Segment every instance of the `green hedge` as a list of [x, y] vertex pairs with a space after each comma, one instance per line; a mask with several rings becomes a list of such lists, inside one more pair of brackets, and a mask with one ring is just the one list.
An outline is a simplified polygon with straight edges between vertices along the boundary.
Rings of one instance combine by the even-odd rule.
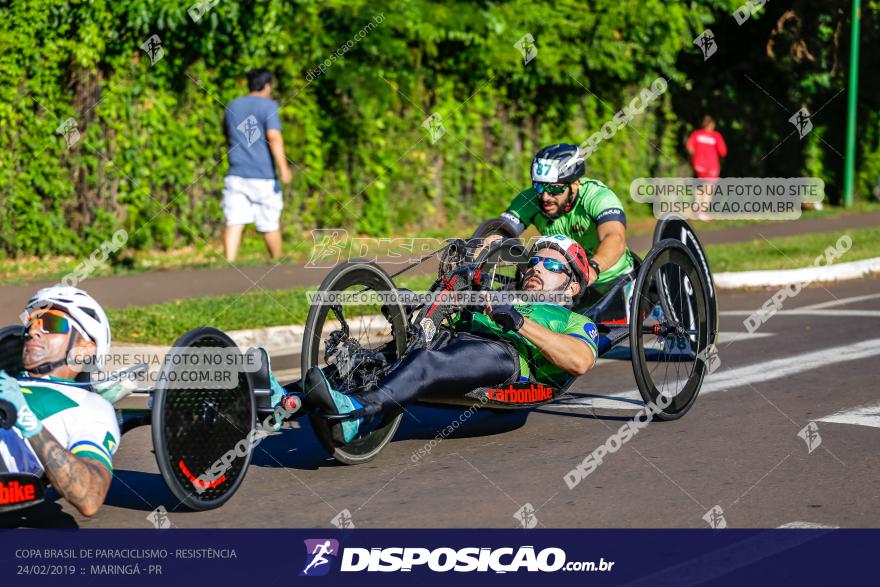
[[[246, 92], [242, 73], [255, 65], [273, 69], [294, 182], [286, 192], [285, 225], [294, 231], [341, 225], [369, 236], [473, 222], [496, 213], [528, 180], [528, 160], [537, 147], [554, 141], [582, 142], [659, 75], [669, 80], [669, 89], [628, 127], [603, 144], [589, 162], [589, 172], [625, 195], [633, 177], [688, 172], [681, 143], [703, 108], [718, 108], [722, 129], [741, 139], [728, 171], [779, 174], [779, 165], [759, 157], [787, 133], [785, 117], [775, 130], [764, 121], [773, 104], [719, 60], [704, 64], [691, 40], [708, 26], [729, 27], [737, 0], [693, 1], [637, 0], [451, 2], [416, 0], [371, 3], [363, 0], [238, 2], [221, 0], [194, 23], [185, 5], [149, 0], [101, 0], [62, 2], [14, 0], [0, 10], [0, 255], [90, 252], [118, 227], [127, 229], [132, 248], [168, 248], [215, 238], [222, 223], [219, 196], [226, 165], [222, 124], [223, 104]], [[812, 45], [808, 46], [819, 59], [811, 63], [756, 58], [753, 78], [805, 75], [813, 86], [789, 88], [783, 99], [807, 98], [820, 104], [841, 82], [845, 49]], [[791, 176], [807, 169], [833, 177], [833, 162], [809, 140], [780, 166]], [[848, 28], [844, 2], [832, 2], [819, 11], [806, 1], [794, 6], [805, 26]], [[762, 45], [778, 15], [770, 2], [765, 14], [731, 32], [726, 47]], [[868, 165], [862, 172], [860, 187], [868, 186], [878, 167], [877, 116], [860, 136]], [[514, 44], [526, 33], [534, 35], [538, 56], [526, 66]], [[421, 122], [438, 112], [447, 133], [433, 144]], [[161, 40], [164, 57], [153, 65], [141, 45], [155, 33]], [[81, 137], [70, 148], [56, 131], [71, 116]], [[867, 43], [876, 38], [876, 24], [867, 17], [862, 29]], [[806, 33], [785, 29], [774, 38], [788, 41]], [[311, 81], [311, 72], [328, 58], [331, 66]], [[740, 129], [765, 129], [759, 141]], [[632, 205], [631, 215], [648, 213]]]

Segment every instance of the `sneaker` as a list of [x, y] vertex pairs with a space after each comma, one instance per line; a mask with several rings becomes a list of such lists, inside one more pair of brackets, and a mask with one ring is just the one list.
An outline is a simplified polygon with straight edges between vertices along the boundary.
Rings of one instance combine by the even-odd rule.
[[[356, 399], [334, 390], [321, 370], [317, 367], [311, 367], [304, 378], [304, 387], [305, 393], [303, 401], [313, 409], [318, 409], [327, 414], [347, 414], [363, 407]], [[330, 428], [333, 440], [340, 444], [348, 444], [356, 435], [363, 421], [363, 417], [339, 422], [332, 422]]]

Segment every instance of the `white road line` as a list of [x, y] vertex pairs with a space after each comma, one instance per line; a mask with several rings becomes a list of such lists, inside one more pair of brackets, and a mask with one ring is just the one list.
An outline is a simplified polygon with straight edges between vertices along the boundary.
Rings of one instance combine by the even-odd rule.
[[876, 294], [872, 294], [839, 299], [829, 301], [805, 306], [798, 308], [800, 310], [814, 310], [832, 307], [874, 299], [880, 298], [880, 293]]
[[718, 344], [733, 342], [739, 340], [745, 340], [775, 336], [777, 333], [769, 332], [758, 332], [750, 334], [747, 332], [735, 332], [721, 331], [718, 335], [717, 345]]
[[[847, 362], [880, 355], [880, 338], [805, 353], [731, 369], [722, 369], [707, 377], [704, 381], [700, 396], [787, 377], [815, 369], [824, 368], [832, 364]], [[622, 393], [594, 398], [579, 398], [552, 404], [554, 408], [567, 409], [584, 408], [639, 409], [640, 405], [632, 401], [640, 399], [640, 394], [636, 389]]]
[[[807, 316], [830, 317], [880, 317], [880, 310], [807, 310], [795, 309], [793, 310], [782, 310], [777, 312], [772, 316]], [[722, 311], [719, 315], [732, 316], [748, 316], [758, 313], [758, 309], [751, 311], [746, 310], [740, 311]]]
[[880, 310], [793, 310], [781, 312], [784, 314], [807, 316], [830, 317], [880, 317]]
[[[774, 337], [777, 333], [771, 332], [758, 332], [751, 334], [747, 332], [739, 332], [723, 331], [718, 334], [717, 345], [724, 344], [733, 343], [737, 341], [754, 340], [759, 338]], [[600, 366], [604, 364], [617, 363], [630, 360], [630, 348], [628, 342], [622, 344], [607, 352], [596, 362], [596, 366]]]
[[[803, 372], [824, 367], [831, 364], [858, 360], [880, 354], [880, 338], [801, 354], [731, 369], [723, 368], [705, 379], [700, 394], [704, 395], [791, 376]], [[635, 389], [630, 391], [604, 396], [568, 397], [547, 406], [553, 409], [592, 409], [637, 410], [644, 406], [640, 393]], [[846, 423], [857, 423], [880, 427], [880, 405], [856, 409], [866, 410], [873, 409], [877, 412], [861, 413], [846, 417], [861, 421], [828, 420], [851, 412], [829, 415], [819, 421]], [[282, 380], [299, 378], [299, 369], [292, 369], [275, 374]], [[622, 363], [618, 360], [600, 359], [596, 366], [609, 363]], [[876, 417], [877, 424], [868, 424], [864, 422]]]
[[794, 521], [782, 525], [777, 528], [780, 529], [790, 529], [794, 528], [807, 529], [839, 529], [839, 526], [833, 526], [809, 522], [799, 521]]
[[877, 338], [782, 358], [727, 370], [722, 369], [706, 378], [700, 394], [722, 391], [744, 385], [757, 383], [787, 377], [811, 370], [825, 367], [832, 364], [857, 360], [880, 355], [880, 338]]
[[638, 410], [645, 406], [638, 391], [637, 390], [609, 396], [593, 396], [565, 398], [548, 406], [553, 409], [601, 409], [624, 410]]
[[857, 407], [847, 410], [841, 411], [819, 419], [817, 421], [824, 422], [867, 426], [880, 428], [880, 404], [874, 404]]
[[[598, 359], [595, 365], [594, 369], [604, 365], [615, 364], [621, 364], [622, 361], [629, 361], [629, 346], [625, 343], [609, 352], [608, 356]], [[755, 340], [753, 339], [775, 336], [776, 333], [770, 332], [757, 332], [753, 334], [749, 334], [745, 332], [720, 332], [718, 336], [718, 344], [726, 343], [738, 340]], [[288, 370], [276, 371], [272, 372], [279, 381], [286, 382], [297, 380], [301, 378], [301, 372], [299, 368], [293, 368]], [[619, 404], [613, 401], [609, 405], [617, 406]], [[639, 397], [637, 392], [635, 397]]]

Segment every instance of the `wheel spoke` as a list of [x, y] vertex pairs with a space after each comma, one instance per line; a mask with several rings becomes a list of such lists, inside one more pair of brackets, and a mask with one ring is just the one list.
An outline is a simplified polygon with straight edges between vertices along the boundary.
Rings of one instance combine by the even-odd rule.
[[[689, 409], [698, 393], [703, 374], [696, 359], [706, 332], [706, 317], [707, 295], [698, 276], [697, 267], [690, 253], [678, 241], [663, 241], [659, 248], [651, 251], [642, 265], [635, 292], [640, 302], [630, 327], [633, 347], [641, 347], [642, 352], [632, 352], [633, 367], [640, 392], [646, 402], [659, 403], [664, 397], [671, 401], [658, 417], [667, 419], [679, 417]], [[651, 291], [657, 292], [663, 316], [653, 316], [654, 306], [648, 308], [647, 295]], [[641, 342], [634, 341], [637, 334]], [[649, 364], [653, 361], [664, 365]], [[644, 325], [650, 320], [651, 326]]]
[[[375, 265], [359, 262], [348, 262], [336, 267], [321, 284], [321, 291], [353, 292], [351, 297], [342, 297], [345, 307], [331, 314], [326, 307], [314, 306], [310, 309], [305, 330], [302, 357], [303, 375], [312, 366], [324, 364], [330, 366], [326, 356], [320, 363], [320, 352], [328, 345], [327, 351], [336, 364], [329, 374], [337, 390], [345, 393], [369, 389], [406, 349], [407, 321], [404, 309], [400, 303], [382, 304], [383, 296], [397, 290], [384, 272]], [[343, 447], [337, 446], [333, 440], [328, 420], [315, 415], [310, 416], [313, 427], [322, 445], [340, 462], [351, 464], [369, 461], [390, 441], [399, 424], [402, 412], [397, 408], [385, 410], [369, 423], [361, 426], [357, 437]], [[335, 315], [341, 326], [335, 327], [331, 321]], [[359, 304], [363, 299], [367, 305]]]

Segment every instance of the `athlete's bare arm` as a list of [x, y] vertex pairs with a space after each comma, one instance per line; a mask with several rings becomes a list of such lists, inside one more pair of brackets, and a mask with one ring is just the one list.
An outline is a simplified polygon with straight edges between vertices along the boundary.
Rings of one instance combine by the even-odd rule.
[[[600, 224], [597, 228], [597, 233], [600, 242], [593, 255], [592, 259], [599, 264], [600, 270], [605, 271], [614, 265], [626, 251], [626, 233], [624, 223], [617, 221], [611, 221]], [[597, 277], [591, 267], [590, 276], [590, 283], [596, 280]]]
[[72, 504], [85, 516], [94, 516], [104, 502], [112, 480], [112, 474], [106, 467], [93, 459], [77, 457], [63, 447], [45, 427], [39, 433], [29, 439], [30, 444], [39, 458], [52, 485], [66, 500]]
[[553, 364], [574, 376], [579, 376], [584, 374], [592, 368], [595, 358], [593, 354], [584, 341], [571, 336], [554, 332], [527, 318], [524, 318], [523, 325], [517, 332], [529, 340], [540, 350], [542, 355]]

